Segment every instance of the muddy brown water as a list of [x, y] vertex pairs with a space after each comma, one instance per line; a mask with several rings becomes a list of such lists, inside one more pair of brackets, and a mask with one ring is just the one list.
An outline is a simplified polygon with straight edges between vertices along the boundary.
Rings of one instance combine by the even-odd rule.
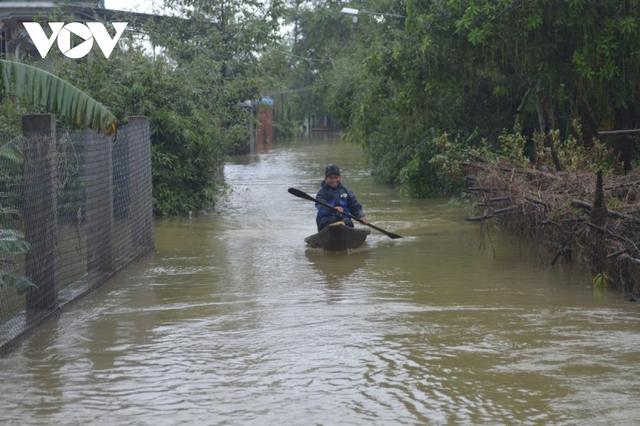
[[[593, 290], [588, 275], [568, 264], [549, 267], [549, 259], [527, 244], [496, 231], [487, 234], [476, 224], [464, 223], [467, 206], [445, 200], [412, 200], [401, 197], [395, 189], [374, 183], [359, 148], [332, 139], [283, 146], [257, 156], [233, 159], [224, 169], [229, 192], [212, 213], [199, 217], [158, 221], [155, 230], [157, 250], [35, 332], [14, 351], [0, 359], [0, 424], [439, 424], [443, 423], [636, 424], [640, 421], [640, 309], [619, 293]], [[285, 189], [292, 184], [311, 193], [317, 188], [324, 164], [331, 161], [343, 166], [346, 183], [358, 194], [372, 222], [407, 237], [394, 241], [373, 233], [365, 247], [348, 255], [327, 254], [304, 247], [303, 238], [314, 232], [313, 204], [291, 197]]]

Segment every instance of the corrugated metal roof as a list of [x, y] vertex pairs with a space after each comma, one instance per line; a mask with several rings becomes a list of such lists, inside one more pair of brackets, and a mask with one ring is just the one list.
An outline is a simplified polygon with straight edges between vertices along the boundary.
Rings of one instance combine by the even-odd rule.
[[84, 1], [74, 2], [38, 1], [0, 1], [0, 21], [14, 19], [28, 19], [62, 9], [67, 13], [82, 18], [91, 19], [96, 18], [111, 20], [115, 18], [128, 18], [139, 22], [143, 22], [149, 19], [161, 17], [157, 15], [108, 9], [95, 5], [103, 2], [88, 2]]
[[104, 8], [104, 0], [83, 1], [81, 0], [77, 1], [61, 0], [46, 1], [38, 0], [25, 0], [23, 1], [3, 1], [0, 3], [0, 7], [46, 7], [44, 6], [50, 7], [51, 5], [60, 4], [75, 6], [93, 7]]

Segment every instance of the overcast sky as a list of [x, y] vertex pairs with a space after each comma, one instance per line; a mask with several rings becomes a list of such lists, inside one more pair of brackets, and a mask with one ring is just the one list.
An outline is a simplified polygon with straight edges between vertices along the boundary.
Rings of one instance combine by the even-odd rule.
[[162, 0], [105, 0], [105, 7], [109, 9], [124, 10], [137, 12], [144, 13], [152, 13], [155, 9], [159, 9], [159, 7], [162, 3]]
[[[159, 13], [164, 0], [105, 0], [105, 7], [109, 9], [130, 11], [142, 13]], [[285, 26], [280, 29], [281, 36], [290, 31], [289, 27]]]

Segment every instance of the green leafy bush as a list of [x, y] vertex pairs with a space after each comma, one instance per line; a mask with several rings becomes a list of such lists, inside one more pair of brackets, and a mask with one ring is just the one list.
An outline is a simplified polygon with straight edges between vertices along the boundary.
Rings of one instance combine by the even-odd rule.
[[400, 170], [399, 180], [407, 194], [416, 197], [428, 197], [442, 195], [447, 195], [459, 192], [463, 185], [462, 161], [465, 156], [464, 145], [455, 138], [446, 133], [437, 136], [435, 132], [431, 132], [431, 134], [425, 138], [417, 145], [414, 153], [406, 165]]

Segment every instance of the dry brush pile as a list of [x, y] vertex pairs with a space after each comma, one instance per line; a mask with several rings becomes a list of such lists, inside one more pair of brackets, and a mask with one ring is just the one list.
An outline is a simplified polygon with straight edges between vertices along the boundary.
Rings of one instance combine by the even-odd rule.
[[622, 176], [606, 176], [588, 171], [568, 172], [553, 172], [514, 166], [504, 162], [487, 162], [480, 158], [466, 163], [468, 191], [477, 197], [479, 215], [467, 219], [473, 221], [494, 220], [513, 233], [542, 242], [552, 248], [551, 258], [554, 265], [560, 258], [582, 260], [594, 274], [594, 283], [598, 285], [614, 284], [636, 298], [640, 297], [640, 171], [635, 171]]

